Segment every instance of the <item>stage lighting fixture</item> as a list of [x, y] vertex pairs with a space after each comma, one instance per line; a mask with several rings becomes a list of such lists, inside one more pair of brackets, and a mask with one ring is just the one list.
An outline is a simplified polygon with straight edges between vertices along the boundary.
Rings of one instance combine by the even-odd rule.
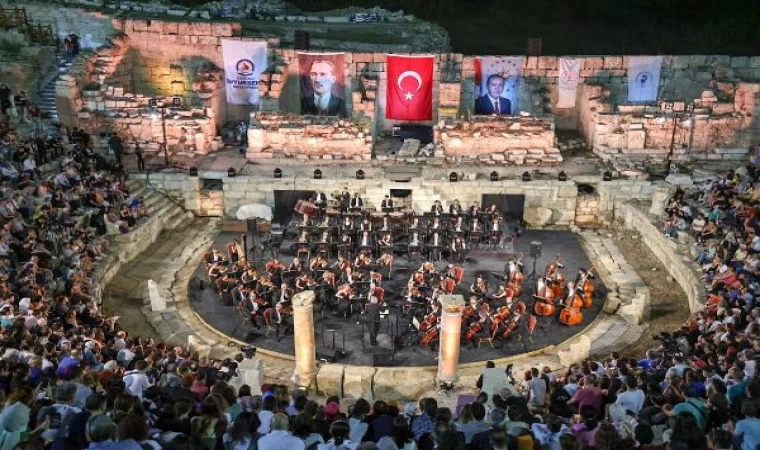
[[230, 167], [227, 172], [227, 176], [231, 178], [236, 176], [236, 171], [234, 168]]
[[521, 178], [523, 182], [527, 182], [531, 181], [531, 174], [527, 171], [522, 174]]
[[494, 182], [499, 181], [499, 176], [498, 172], [494, 171], [493, 170], [490, 174], [490, 181]]
[[558, 175], [558, 180], [561, 181], [567, 181], [567, 175], [565, 171], [560, 171]]
[[283, 173], [281, 169], [279, 168], [275, 168], [273, 172], [273, 177], [277, 179], [282, 178]]
[[451, 172], [449, 175], [449, 181], [452, 182], [457, 182], [458, 180], [458, 176], [456, 172]]
[[313, 173], [313, 178], [316, 179], [322, 179], [322, 175], [323, 175], [321, 170], [319, 169], [315, 169]]
[[364, 180], [365, 178], [365, 173], [362, 169], [358, 169], [356, 173], [356, 179], [359, 180]]
[[194, 166], [192, 166], [191, 168], [190, 166], [189, 172], [190, 176], [198, 176], [198, 168]]
[[603, 173], [603, 181], [612, 181], [613, 177], [612, 172], [608, 170]]

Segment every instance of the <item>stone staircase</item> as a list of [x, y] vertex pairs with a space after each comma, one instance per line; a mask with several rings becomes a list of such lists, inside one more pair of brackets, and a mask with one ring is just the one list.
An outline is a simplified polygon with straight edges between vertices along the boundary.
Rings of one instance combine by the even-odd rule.
[[57, 123], [59, 119], [56, 104], [56, 82], [60, 77], [60, 76], [68, 71], [71, 65], [71, 61], [67, 61], [63, 55], [61, 55], [57, 65], [57, 72], [48, 78], [46, 83], [40, 90], [39, 107], [43, 115], [47, 115], [53, 123]]

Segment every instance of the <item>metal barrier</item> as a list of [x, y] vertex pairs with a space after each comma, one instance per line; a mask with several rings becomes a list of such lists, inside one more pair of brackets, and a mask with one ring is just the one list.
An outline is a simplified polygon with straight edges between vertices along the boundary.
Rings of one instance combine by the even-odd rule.
[[52, 25], [36, 25], [31, 22], [26, 12], [25, 8], [0, 8], [0, 28], [7, 30], [13, 28], [19, 29], [22, 33], [27, 34], [32, 42], [43, 45], [58, 45], [58, 39], [53, 30]]

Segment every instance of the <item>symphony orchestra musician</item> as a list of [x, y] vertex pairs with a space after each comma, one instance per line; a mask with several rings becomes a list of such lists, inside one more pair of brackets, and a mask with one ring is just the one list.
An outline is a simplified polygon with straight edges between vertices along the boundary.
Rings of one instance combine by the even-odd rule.
[[[303, 214], [295, 221], [298, 232], [294, 241], [295, 250], [304, 246], [314, 251], [303, 261], [299, 251], [287, 268], [276, 258], [266, 262], [261, 274], [241, 251], [209, 251], [206, 261], [206, 273], [211, 285], [219, 291], [220, 299], [247, 311], [254, 326], [259, 328], [262, 320], [280, 338], [291, 331], [291, 303], [294, 294], [308, 289], [317, 292], [316, 300], [339, 316], [350, 318], [356, 314], [368, 325], [372, 346], [377, 343], [382, 312], [397, 301], [401, 302], [401, 315], [409, 320], [415, 332], [401, 336], [434, 351], [438, 344], [441, 309], [440, 296], [457, 292], [465, 294], [469, 300], [462, 317], [462, 340], [474, 345], [486, 338], [508, 341], [526, 327], [528, 316], [546, 316], [565, 325], [577, 325], [583, 321], [582, 310], [591, 306], [594, 276], [591, 268], [579, 270], [576, 279], [565, 283], [560, 254], [549, 264], [535, 289], [530, 289], [531, 301], [522, 297], [523, 267], [521, 254], [508, 261], [502, 275], [494, 273], [496, 280], [490, 287], [488, 273], [478, 272], [472, 285], [461, 286], [464, 269], [459, 266], [472, 248], [477, 248], [479, 233], [503, 233], [501, 213], [495, 205], [489, 205], [484, 212], [476, 201], [465, 212], [457, 200], [447, 207], [437, 200], [427, 215], [421, 216], [408, 211], [401, 212], [388, 195], [382, 201], [382, 213], [347, 212], [365, 206], [358, 192], [351, 196], [346, 188], [342, 193], [332, 193], [338, 204], [332, 210], [324, 193], [318, 190], [311, 198], [321, 211], [313, 215]], [[396, 253], [425, 255], [426, 259], [411, 274], [398, 298], [386, 298], [383, 277], [394, 277], [393, 262]], [[444, 259], [450, 262], [439, 268], [438, 263]]]

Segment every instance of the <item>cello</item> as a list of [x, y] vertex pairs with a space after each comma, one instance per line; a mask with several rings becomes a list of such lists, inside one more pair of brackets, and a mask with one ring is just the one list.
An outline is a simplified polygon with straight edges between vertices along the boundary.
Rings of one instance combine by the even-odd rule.
[[519, 298], [522, 294], [522, 285], [524, 277], [521, 268], [522, 264], [521, 261], [523, 254], [521, 253], [517, 260], [508, 262], [509, 270], [509, 277], [507, 287], [512, 289], [515, 297]]
[[432, 312], [426, 316], [420, 324], [419, 330], [423, 332], [428, 332], [431, 328], [435, 328], [438, 319], [435, 312]]
[[439, 332], [437, 327], [433, 327], [425, 333], [423, 337], [421, 338], [420, 343], [421, 345], [428, 346], [432, 341], [438, 337]]
[[540, 316], [553, 316], [556, 312], [556, 306], [554, 303], [554, 293], [551, 287], [547, 285], [546, 279], [539, 278], [537, 285], [537, 291], [534, 297], [535, 302], [534, 305], [534, 314]]
[[465, 333], [464, 338], [467, 342], [471, 342], [474, 337], [483, 329], [482, 325], [480, 321], [477, 321], [470, 325], [469, 330]]
[[581, 312], [584, 302], [583, 300], [576, 290], [573, 283], [568, 283], [568, 296], [564, 302], [565, 306], [560, 313], [559, 319], [560, 323], [571, 326], [580, 324], [583, 320], [583, 313]]

